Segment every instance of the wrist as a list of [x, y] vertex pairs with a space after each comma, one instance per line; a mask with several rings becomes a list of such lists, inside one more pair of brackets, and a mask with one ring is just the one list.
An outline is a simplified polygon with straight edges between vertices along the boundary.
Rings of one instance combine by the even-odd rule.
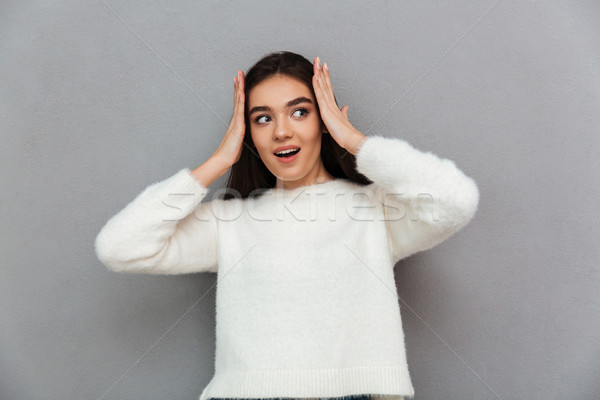
[[357, 134], [353, 136], [351, 140], [349, 140], [348, 145], [346, 148], [347, 151], [353, 155], [356, 156], [367, 138], [367, 136], [359, 132]]
[[224, 174], [232, 165], [232, 163], [228, 161], [225, 157], [221, 156], [221, 154], [215, 152], [207, 161], [214, 168], [218, 170], [222, 170]]

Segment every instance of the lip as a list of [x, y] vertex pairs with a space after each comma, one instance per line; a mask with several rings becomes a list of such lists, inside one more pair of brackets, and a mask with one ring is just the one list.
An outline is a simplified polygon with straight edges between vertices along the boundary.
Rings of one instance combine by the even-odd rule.
[[297, 148], [300, 149], [300, 146], [292, 145], [284, 145], [286, 146], [281, 146], [276, 148], [273, 153], [275, 154], [276, 153], [280, 151], [289, 149], [293, 149]]
[[[298, 148], [300, 149], [297, 153], [290, 157], [281, 157], [275, 156], [279, 162], [280, 161], [282, 163], [290, 163], [294, 161], [298, 156], [301, 152], [301, 150], [299, 147], [295, 146], [284, 146], [287, 148]], [[278, 150], [276, 151], [280, 151], [282, 150]]]

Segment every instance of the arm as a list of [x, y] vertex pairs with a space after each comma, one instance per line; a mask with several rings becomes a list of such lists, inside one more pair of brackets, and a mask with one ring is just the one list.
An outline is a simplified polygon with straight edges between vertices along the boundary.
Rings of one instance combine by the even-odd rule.
[[[374, 135], [366, 137], [356, 154], [356, 162], [357, 170], [375, 183], [379, 201], [383, 204], [390, 247], [394, 263], [415, 253], [430, 249], [460, 230], [472, 219], [478, 207], [479, 199], [479, 192], [475, 182], [456, 167], [454, 162], [448, 159], [441, 158], [430, 152], [421, 152], [402, 139]], [[418, 212], [421, 204], [423, 212]]]
[[192, 171], [185, 168], [166, 180], [150, 185], [122, 210], [108, 221], [95, 239], [95, 250], [98, 257], [109, 270], [132, 273], [167, 274], [179, 274], [204, 271], [217, 272], [218, 268], [217, 219], [213, 212], [213, 202], [200, 202], [208, 193], [208, 186], [240, 159], [245, 129], [244, 110], [245, 99], [244, 90], [245, 79], [242, 71], [238, 70], [237, 76], [234, 80], [234, 113], [228, 129], [217, 150], [207, 161]]
[[221, 170], [212, 161], [206, 163], [192, 171], [184, 168], [168, 179], [152, 184], [145, 189], [121, 211], [109, 219], [96, 238], [95, 243], [95, 251], [101, 262], [109, 269], [116, 272], [159, 274], [178, 274], [198, 272], [217, 272], [217, 225], [211, 202], [200, 202], [208, 192], [207, 186], [219, 176], [212, 172]]

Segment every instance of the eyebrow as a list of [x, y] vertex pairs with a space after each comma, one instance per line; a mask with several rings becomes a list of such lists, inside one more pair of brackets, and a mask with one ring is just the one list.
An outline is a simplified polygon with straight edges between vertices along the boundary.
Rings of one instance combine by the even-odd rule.
[[[308, 103], [313, 104], [312, 100], [306, 97], [301, 96], [288, 102], [286, 105], [286, 108], [289, 108], [301, 103]], [[249, 116], [250, 115], [256, 112], [263, 111], [272, 111], [270, 107], [266, 106], [255, 106], [257, 107], [253, 107], [249, 112]]]

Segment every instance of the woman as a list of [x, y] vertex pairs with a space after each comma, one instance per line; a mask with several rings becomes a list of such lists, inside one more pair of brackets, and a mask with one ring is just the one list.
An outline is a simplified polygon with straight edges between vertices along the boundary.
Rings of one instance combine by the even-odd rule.
[[[261, 188], [300, 186], [309, 182], [345, 178], [361, 184], [372, 183], [356, 171], [354, 156], [346, 151], [344, 146], [358, 146], [364, 135], [352, 127], [347, 118], [348, 105], [338, 111], [326, 64], [323, 71], [300, 55], [289, 52], [276, 52], [265, 56], [250, 69], [247, 78], [240, 70], [234, 80], [234, 114], [226, 134], [213, 157], [223, 159], [212, 164], [212, 168], [203, 165], [193, 171], [193, 175], [208, 186], [231, 167], [228, 188], [233, 189], [242, 197], [247, 197], [253, 190]], [[274, 156], [274, 151], [283, 141], [285, 145], [300, 146], [301, 156], [284, 158]], [[273, 113], [272, 101], [281, 99], [295, 100], [294, 105], [278, 104], [277, 118], [264, 110], [269, 107]], [[321, 114], [333, 129], [334, 138], [328, 133]], [[295, 138], [287, 137], [292, 130]], [[326, 107], [321, 112], [320, 103]], [[224, 198], [230, 198], [232, 194], [226, 194]], [[322, 86], [318, 80], [321, 74]], [[290, 132], [284, 132], [289, 126]]]
[[[292, 52], [274, 52], [259, 60], [244, 77], [240, 70], [234, 81], [234, 109], [230, 126], [215, 153], [195, 170], [184, 168], [169, 178], [151, 185], [104, 225], [95, 242], [98, 257], [110, 270], [133, 273], [170, 274], [217, 272], [215, 373], [198, 400], [241, 398], [320, 398], [401, 400], [415, 395], [407, 365], [403, 330], [393, 270], [397, 261], [435, 246], [466, 226], [477, 210], [480, 195], [475, 182], [456, 167], [453, 161], [416, 149], [402, 139], [360, 133], [348, 120], [348, 106], [337, 108], [328, 68], [316, 58], [314, 64]], [[231, 168], [226, 196], [202, 203], [211, 184]]]

